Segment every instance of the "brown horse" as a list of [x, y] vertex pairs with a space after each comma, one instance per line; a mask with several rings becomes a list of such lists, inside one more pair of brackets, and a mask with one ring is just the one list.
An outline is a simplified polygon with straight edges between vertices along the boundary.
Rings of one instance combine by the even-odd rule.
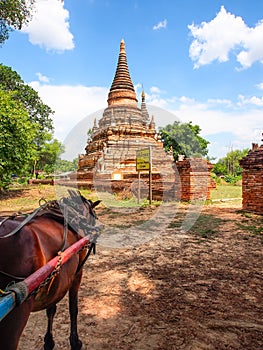
[[[59, 251], [66, 249], [84, 236], [89, 234], [94, 227], [96, 218], [94, 208], [101, 201], [93, 202], [70, 190], [70, 197], [57, 201], [53, 201], [41, 206], [30, 218], [26, 224], [20, 224], [24, 219], [16, 218], [5, 219], [0, 226], [0, 289], [4, 290], [11, 284], [29, 276], [57, 255]], [[59, 273], [33, 295], [29, 296], [22, 304], [14, 308], [0, 323], [0, 350], [17, 350], [19, 340], [31, 312], [46, 309], [48, 321], [47, 331], [44, 340], [44, 350], [50, 350], [54, 348], [54, 342], [52, 334], [52, 324], [56, 309], [56, 305], [65, 295], [69, 290], [69, 308], [71, 325], [70, 340], [71, 349], [77, 350], [82, 348], [82, 342], [78, 339], [77, 326], [78, 302], [78, 291], [82, 276], [82, 265], [86, 257], [87, 247], [78, 254], [74, 254], [60, 269]]]

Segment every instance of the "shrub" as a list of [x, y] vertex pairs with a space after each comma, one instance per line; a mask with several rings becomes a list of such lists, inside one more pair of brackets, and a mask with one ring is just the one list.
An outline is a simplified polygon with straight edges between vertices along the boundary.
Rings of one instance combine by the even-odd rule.
[[226, 174], [224, 178], [227, 183], [234, 184], [242, 179], [242, 176], [241, 175], [235, 176], [230, 174]]

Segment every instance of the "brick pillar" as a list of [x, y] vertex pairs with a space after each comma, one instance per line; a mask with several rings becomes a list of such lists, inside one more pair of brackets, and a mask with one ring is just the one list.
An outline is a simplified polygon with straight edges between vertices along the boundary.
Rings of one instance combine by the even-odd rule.
[[242, 205], [244, 210], [252, 212], [259, 214], [263, 214], [263, 144], [259, 148], [257, 144], [253, 144], [253, 148], [249, 151], [248, 155], [240, 160], [240, 165], [243, 169], [242, 176], [242, 196], [243, 200]]
[[213, 165], [206, 160], [201, 158], [187, 158], [181, 161], [177, 161], [175, 164], [175, 174], [177, 175], [177, 179], [175, 181], [175, 196], [177, 200], [187, 201], [201, 199], [210, 199], [210, 193], [211, 189], [215, 187], [215, 183], [211, 180], [211, 172]]

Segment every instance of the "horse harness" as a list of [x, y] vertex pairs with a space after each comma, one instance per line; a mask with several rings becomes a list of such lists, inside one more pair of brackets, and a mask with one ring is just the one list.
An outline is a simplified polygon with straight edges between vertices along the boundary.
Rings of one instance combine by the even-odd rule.
[[[46, 202], [43, 198], [39, 202], [39, 207], [30, 214], [22, 221], [19, 224], [14, 230], [4, 236], [0, 236], [0, 239], [11, 237], [17, 233], [26, 225], [37, 217], [44, 216], [52, 217], [55, 220], [63, 224], [63, 239], [61, 248], [58, 252], [59, 259], [57, 265], [52, 273], [40, 285], [32, 294], [36, 294], [43, 287], [53, 280], [55, 276], [59, 273], [62, 265], [62, 253], [66, 247], [68, 228], [69, 228], [74, 232], [82, 236], [90, 234], [95, 231], [95, 234], [92, 234], [92, 240], [79, 251], [78, 254], [85, 249], [88, 249], [85, 257], [76, 270], [76, 275], [81, 270], [91, 253], [96, 254], [96, 244], [99, 228], [89, 225], [86, 218], [79, 213], [73, 201], [67, 198], [64, 198], [59, 201], [53, 200], [55, 201]], [[23, 280], [27, 277], [20, 277], [12, 275], [0, 270], [0, 274], [13, 278], [15, 280]], [[0, 226], [8, 220], [13, 220], [19, 216], [19, 214], [13, 214], [0, 222]], [[0, 289], [0, 297], [6, 293]], [[91, 204], [87, 201], [89, 206]], [[44, 200], [43, 204], [40, 203]]]

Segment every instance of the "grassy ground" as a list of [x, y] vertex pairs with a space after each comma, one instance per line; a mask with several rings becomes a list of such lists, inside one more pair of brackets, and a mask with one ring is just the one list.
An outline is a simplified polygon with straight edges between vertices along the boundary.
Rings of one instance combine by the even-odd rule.
[[242, 198], [242, 186], [232, 185], [228, 184], [225, 184], [221, 185], [217, 185], [217, 188], [211, 191], [211, 199], [213, 200], [217, 200], [235, 198]]
[[48, 201], [55, 199], [55, 191], [54, 186], [46, 185], [29, 186], [23, 185], [24, 186], [18, 185], [11, 187], [9, 191], [5, 193], [1, 193], [0, 198], [0, 212], [27, 212], [33, 210], [39, 206], [39, 201], [43, 198]]
[[[39, 200], [43, 198], [48, 201], [61, 197], [63, 190], [66, 194], [68, 188], [63, 189], [58, 193], [56, 186], [44, 185], [17, 186], [12, 187], [7, 193], [0, 195], [0, 212], [19, 212], [17, 211], [26, 212], [31, 211], [39, 206]], [[82, 190], [81, 192], [85, 197], [93, 200], [100, 199], [108, 207], [131, 207], [139, 205], [134, 199], [130, 200], [119, 200], [114, 196], [106, 193], [100, 194], [92, 193], [87, 190]], [[218, 185], [217, 188], [211, 191], [211, 197], [212, 201], [236, 198], [242, 198], [242, 187], [232, 185], [224, 184], [222, 185]], [[141, 205], [146, 205], [147, 201], [145, 202], [141, 201]]]

